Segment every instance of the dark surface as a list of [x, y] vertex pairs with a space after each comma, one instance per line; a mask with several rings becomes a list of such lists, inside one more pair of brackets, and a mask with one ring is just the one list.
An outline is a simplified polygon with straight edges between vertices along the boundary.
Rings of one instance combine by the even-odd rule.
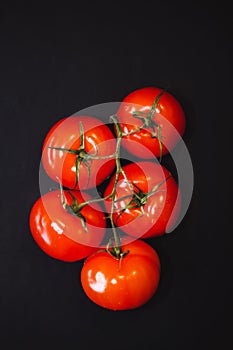
[[[0, 294], [0, 327], [2, 348], [12, 345], [27, 344], [33, 349], [39, 347], [91, 349], [100, 345], [102, 349], [180, 349], [212, 349], [214, 345], [230, 350], [232, 343], [232, 231], [229, 227], [232, 189], [229, 185], [232, 174], [230, 167], [233, 158], [226, 154], [230, 148], [230, 121], [232, 117], [232, 66], [231, 17], [229, 8], [223, 2], [219, 5], [192, 2], [185, 5], [180, 2], [155, 1], [153, 9], [148, 5], [134, 5], [133, 10], [113, 4], [105, 12], [96, 5], [83, 8], [52, 8], [37, 6], [0, 9], [0, 41], [1, 45], [0, 68], [1, 166]], [[145, 86], [168, 86], [184, 107], [187, 119], [187, 127], [184, 139], [191, 155], [194, 169], [195, 183], [192, 201], [184, 220], [172, 234], [148, 241], [157, 249], [161, 259], [162, 269], [161, 282], [157, 293], [151, 301], [139, 309], [125, 312], [114, 312], [102, 309], [87, 299], [80, 286], [79, 278], [82, 262], [68, 264], [54, 260], [44, 254], [33, 241], [28, 226], [28, 218], [31, 207], [39, 195], [38, 173], [43, 139], [50, 128], [57, 120], [89, 106], [105, 102], [119, 101], [130, 92]]]

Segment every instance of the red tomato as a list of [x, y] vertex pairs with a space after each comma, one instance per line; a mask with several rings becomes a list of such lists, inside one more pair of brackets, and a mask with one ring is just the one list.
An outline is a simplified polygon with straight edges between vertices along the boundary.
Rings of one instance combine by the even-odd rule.
[[[127, 182], [121, 173], [119, 179], [116, 189], [113, 218], [116, 225], [120, 227], [122, 231], [133, 237], [138, 237], [146, 238], [158, 236], [164, 234], [168, 229], [170, 230], [176, 221], [180, 211], [180, 192], [174, 179], [166, 168], [160, 164], [149, 161], [141, 161], [143, 162], [132, 163], [123, 167], [125, 173], [128, 180]], [[104, 194], [104, 198], [111, 194], [114, 187], [115, 175], [109, 183]], [[109, 199], [105, 201], [107, 211], [110, 212], [112, 200]]]
[[81, 283], [84, 291], [89, 298], [95, 303], [104, 308], [115, 310], [123, 310], [136, 308], [141, 306], [151, 299], [158, 287], [160, 276], [160, 261], [157, 252], [149, 245], [143, 241], [137, 240], [132, 243], [124, 245], [122, 248], [123, 253], [129, 251], [120, 261], [115, 258], [107, 252], [98, 252], [93, 255], [88, 257], [85, 261], [81, 273]]
[[[167, 92], [164, 92], [159, 99], [157, 103], [150, 122], [148, 126], [144, 127], [139, 131], [123, 137], [122, 144], [129, 152], [141, 158], [148, 158], [159, 157], [171, 151], [183, 135], [185, 128], [185, 117], [183, 109], [177, 99]], [[148, 123], [149, 118], [149, 114], [156, 99], [163, 90], [155, 87], [146, 87], [135, 91], [124, 98], [117, 113], [120, 123], [122, 131], [127, 134], [142, 126], [143, 122], [142, 120], [137, 118], [144, 117]], [[155, 137], [152, 137], [153, 133]]]
[[[68, 262], [76, 261], [84, 258], [96, 251], [98, 245], [99, 246], [104, 236], [106, 229], [106, 221], [100, 207], [97, 203], [83, 207], [81, 214], [84, 219], [83, 220], [67, 211], [62, 204], [61, 195], [59, 190], [55, 190], [47, 193], [38, 199], [33, 206], [30, 213], [30, 227], [33, 238], [42, 250], [51, 257]], [[83, 201], [81, 193], [77, 191], [70, 191], [80, 205]], [[64, 191], [64, 195], [69, 206], [72, 204], [73, 200], [71, 196], [68, 192]], [[85, 199], [91, 198], [86, 193], [85, 195]]]
[[[116, 142], [113, 134], [106, 124], [95, 118], [86, 116], [72, 116], [74, 117], [65, 118], [55, 124], [48, 133], [43, 144], [42, 159], [42, 163], [47, 174], [55, 181], [61, 181], [63, 186], [72, 189], [79, 189], [83, 190], [95, 187], [102, 183], [112, 172], [115, 166], [115, 159], [92, 159], [87, 156], [105, 157], [114, 154], [116, 147]], [[81, 126], [83, 129], [83, 140], [82, 138]]]

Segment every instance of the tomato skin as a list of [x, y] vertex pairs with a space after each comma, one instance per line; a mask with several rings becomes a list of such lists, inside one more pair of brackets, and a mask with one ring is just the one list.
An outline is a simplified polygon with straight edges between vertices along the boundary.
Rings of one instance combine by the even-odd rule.
[[[83, 208], [81, 212], [85, 218], [88, 232], [84, 231], [81, 220], [77, 217], [67, 212], [62, 205], [60, 191], [56, 190], [47, 193], [38, 199], [34, 204], [30, 213], [30, 227], [31, 233], [35, 241], [42, 250], [48, 255], [56, 259], [68, 262], [73, 262], [84, 258], [96, 251], [97, 247], [101, 242], [105, 233], [106, 227], [106, 221], [103, 213], [102, 213], [99, 205], [93, 203], [90, 208], [88, 205]], [[83, 198], [80, 192], [76, 191], [69, 191], [75, 196], [79, 203], [83, 203]], [[69, 205], [72, 204], [71, 196], [65, 191], [64, 192], [65, 196]], [[85, 200], [89, 197], [85, 194]]]
[[[122, 231], [131, 236], [138, 238], [147, 238], [159, 236], [170, 230], [177, 220], [180, 211], [181, 201], [181, 195], [177, 184], [174, 179], [166, 168], [158, 163], [156, 163], [149, 161], [141, 161], [124, 166], [123, 169], [129, 182], [138, 186], [144, 193], [148, 193], [150, 191], [157, 185], [164, 182], [159, 188], [158, 191], [149, 197], [146, 203], [143, 207], [143, 211], [139, 208], [129, 208], [122, 212], [120, 211], [127, 206], [133, 196], [132, 191], [127, 183], [124, 179], [122, 174], [120, 175], [118, 184], [116, 190], [113, 219], [116, 225], [120, 227]], [[106, 189], [104, 195], [106, 197], [112, 193], [115, 177], [113, 176]], [[110, 213], [111, 207], [111, 199], [105, 201], [106, 210]], [[125, 195], [128, 197], [124, 199]]]
[[[186, 122], [183, 108], [176, 98], [168, 92], [164, 92], [158, 102], [155, 114], [154, 113], [153, 120], [161, 127], [162, 143], [162, 155], [166, 154], [172, 150], [184, 134]], [[141, 121], [133, 116], [132, 113], [136, 110], [138, 111], [149, 112], [156, 98], [163, 90], [156, 87], [146, 87], [134, 91], [127, 95], [123, 100], [117, 112], [121, 127], [124, 133], [128, 133], [142, 125]], [[142, 130], [128, 136], [124, 136], [122, 140], [122, 145], [131, 153], [140, 158], [147, 159], [160, 156], [161, 147], [157, 138], [152, 138], [151, 136], [152, 128], [143, 128]]]
[[47, 134], [43, 144], [42, 155], [42, 163], [47, 174], [56, 182], [61, 181], [63, 186], [72, 189], [76, 189], [87, 190], [95, 187], [101, 184], [112, 172], [115, 166], [115, 159], [100, 159], [98, 160], [94, 159], [90, 160], [90, 173], [88, 173], [88, 168], [81, 162], [79, 170], [79, 177], [78, 184], [76, 184], [76, 155], [63, 151], [53, 149], [49, 147], [63, 148], [77, 150], [80, 148], [81, 141], [80, 136], [80, 122], [82, 123], [84, 131], [84, 136], [85, 150], [92, 155], [103, 156], [114, 154], [116, 146], [116, 141], [113, 134], [106, 124], [95, 118], [87, 116], [72, 116], [74, 117], [64, 118], [56, 123], [49, 131]]
[[156, 251], [148, 244], [140, 240], [137, 240], [122, 247], [123, 252], [130, 251], [123, 258], [121, 262], [113, 257], [107, 252], [98, 252], [87, 258], [84, 263], [81, 273], [81, 282], [83, 289], [86, 294], [93, 302], [102, 307], [113, 310], [124, 310], [137, 308], [143, 305], [150, 300], [158, 288], [160, 277], [160, 260]]

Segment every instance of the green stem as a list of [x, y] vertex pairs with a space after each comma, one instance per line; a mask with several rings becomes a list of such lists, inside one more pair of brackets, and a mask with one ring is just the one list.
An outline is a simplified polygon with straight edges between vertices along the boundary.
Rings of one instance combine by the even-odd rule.
[[116, 257], [119, 258], [122, 252], [120, 238], [116, 229], [113, 218], [114, 208], [115, 198], [117, 186], [119, 179], [120, 173], [122, 172], [122, 168], [120, 160], [120, 156], [121, 136], [121, 130], [119, 129], [119, 125], [117, 121], [116, 123], [117, 138], [116, 153], [116, 173], [112, 192], [110, 197], [112, 201], [111, 203], [111, 207], [110, 216], [109, 216], [112, 228], [116, 247], [115, 248]]
[[151, 195], [155, 194], [156, 191], [157, 193], [157, 191], [164, 183], [168, 181], [169, 178], [171, 178], [171, 175], [170, 175], [158, 184], [153, 187], [151, 191], [150, 191], [146, 194], [147, 196], [148, 199]]
[[88, 154], [88, 157], [86, 158], [89, 158], [93, 160], [99, 160], [112, 159], [116, 157], [116, 153], [113, 154], [105, 156], [99, 156]]
[[[150, 110], [149, 113], [141, 111], [137, 111], [133, 112], [133, 117], [137, 118], [137, 119], [141, 120], [142, 124], [141, 126], [134, 129], [127, 133], [122, 133], [122, 136], [126, 137], [136, 133], [140, 131], [144, 128], [150, 128], [152, 129], [151, 136], [153, 138], [157, 138], [159, 145], [159, 149], [160, 153], [159, 158], [160, 164], [162, 160], [162, 156], [163, 146], [162, 141], [161, 126], [157, 124], [155, 120], [153, 119], [154, 113], [158, 104], [159, 101], [162, 96], [167, 90], [167, 88], [164, 88], [157, 96], [154, 101]], [[155, 130], [155, 129], [157, 129], [157, 136]]]
[[111, 117], [115, 125], [117, 135], [116, 150], [114, 154], [112, 155], [102, 157], [94, 156], [89, 156], [90, 158], [95, 159], [106, 159], [115, 158], [116, 164], [116, 171], [114, 183], [112, 191], [109, 195], [103, 198], [91, 199], [79, 204], [78, 208], [79, 212], [87, 205], [93, 203], [102, 202], [111, 199], [111, 208], [109, 217], [113, 233], [113, 236], [115, 244], [113, 248], [113, 254], [116, 259], [121, 259], [123, 255], [122, 250], [120, 238], [115, 225], [113, 217], [116, 192], [120, 174], [122, 173], [127, 182], [129, 183], [125, 173], [122, 168], [120, 158], [120, 151], [121, 147], [122, 133], [118, 119], [116, 115]]
[[155, 99], [153, 103], [153, 104], [148, 116], [151, 119], [152, 118], [155, 111], [158, 103], [161, 97], [167, 90], [167, 88], [166, 88], [162, 90]]
[[89, 205], [93, 203], [101, 202], [105, 201], [105, 200], [110, 198], [111, 195], [108, 196], [104, 198], [94, 198], [86, 201], [80, 204], [79, 205], [79, 210], [83, 209], [86, 205]]

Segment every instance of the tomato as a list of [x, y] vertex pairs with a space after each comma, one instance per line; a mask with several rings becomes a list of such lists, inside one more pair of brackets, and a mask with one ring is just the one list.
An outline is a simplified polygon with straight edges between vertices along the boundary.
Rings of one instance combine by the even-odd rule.
[[[124, 232], [131, 236], [139, 238], [139, 237], [146, 238], [158, 236], [163, 234], [172, 228], [176, 221], [180, 211], [181, 197], [179, 189], [177, 184], [172, 176], [166, 168], [160, 164], [150, 161], [142, 161], [123, 166], [123, 170], [127, 178], [127, 182], [121, 172], [116, 188], [113, 218], [116, 225]], [[115, 175], [109, 183], [104, 193], [104, 197], [109, 196], [113, 190], [115, 179]], [[110, 212], [112, 201], [110, 197], [105, 203], [107, 212]]]
[[[64, 195], [62, 196], [60, 190], [54, 190], [40, 197], [34, 204], [30, 213], [30, 230], [35, 241], [42, 250], [48, 255], [54, 258], [68, 262], [71, 262], [83, 259], [95, 251], [103, 239], [106, 229], [106, 221], [104, 216], [98, 203], [92, 204], [91, 206], [87, 205], [80, 210], [80, 217], [73, 214], [71, 208], [72, 203], [76, 202], [80, 204], [83, 200], [82, 194], [78, 191], [64, 191]], [[63, 196], [67, 205], [67, 210], [63, 206]], [[85, 200], [89, 198], [88, 194], [85, 194]]]
[[107, 252], [97, 252], [86, 259], [81, 272], [81, 282], [83, 289], [86, 294], [93, 302], [102, 307], [113, 310], [123, 310], [136, 308], [141, 306], [151, 299], [158, 287], [160, 278], [160, 260], [156, 251], [148, 244], [140, 240], [138, 240], [122, 246], [123, 254], [128, 252], [120, 261]]
[[[124, 98], [117, 112], [117, 113], [123, 133], [130, 134], [123, 137], [122, 144], [129, 152], [140, 158], [147, 158], [160, 157], [173, 149], [183, 135], [185, 128], [185, 115], [182, 106], [174, 96], [167, 92], [157, 87], [146, 87], [132, 92]], [[143, 125], [143, 121], [146, 123], [144, 127], [136, 132], [132, 133], [132, 132]], [[158, 100], [156, 103], [156, 97]]]
[[[103, 158], [114, 154], [116, 147], [116, 141], [113, 134], [108, 126], [96, 118], [85, 116], [72, 116], [74, 117], [65, 118], [56, 123], [49, 131], [43, 143], [42, 156], [42, 163], [46, 172], [54, 181], [61, 182], [63, 186], [72, 189], [77, 189], [86, 190], [97, 186], [103, 182], [112, 172], [115, 166], [115, 159]], [[103, 159], [92, 159], [98, 157]]]

